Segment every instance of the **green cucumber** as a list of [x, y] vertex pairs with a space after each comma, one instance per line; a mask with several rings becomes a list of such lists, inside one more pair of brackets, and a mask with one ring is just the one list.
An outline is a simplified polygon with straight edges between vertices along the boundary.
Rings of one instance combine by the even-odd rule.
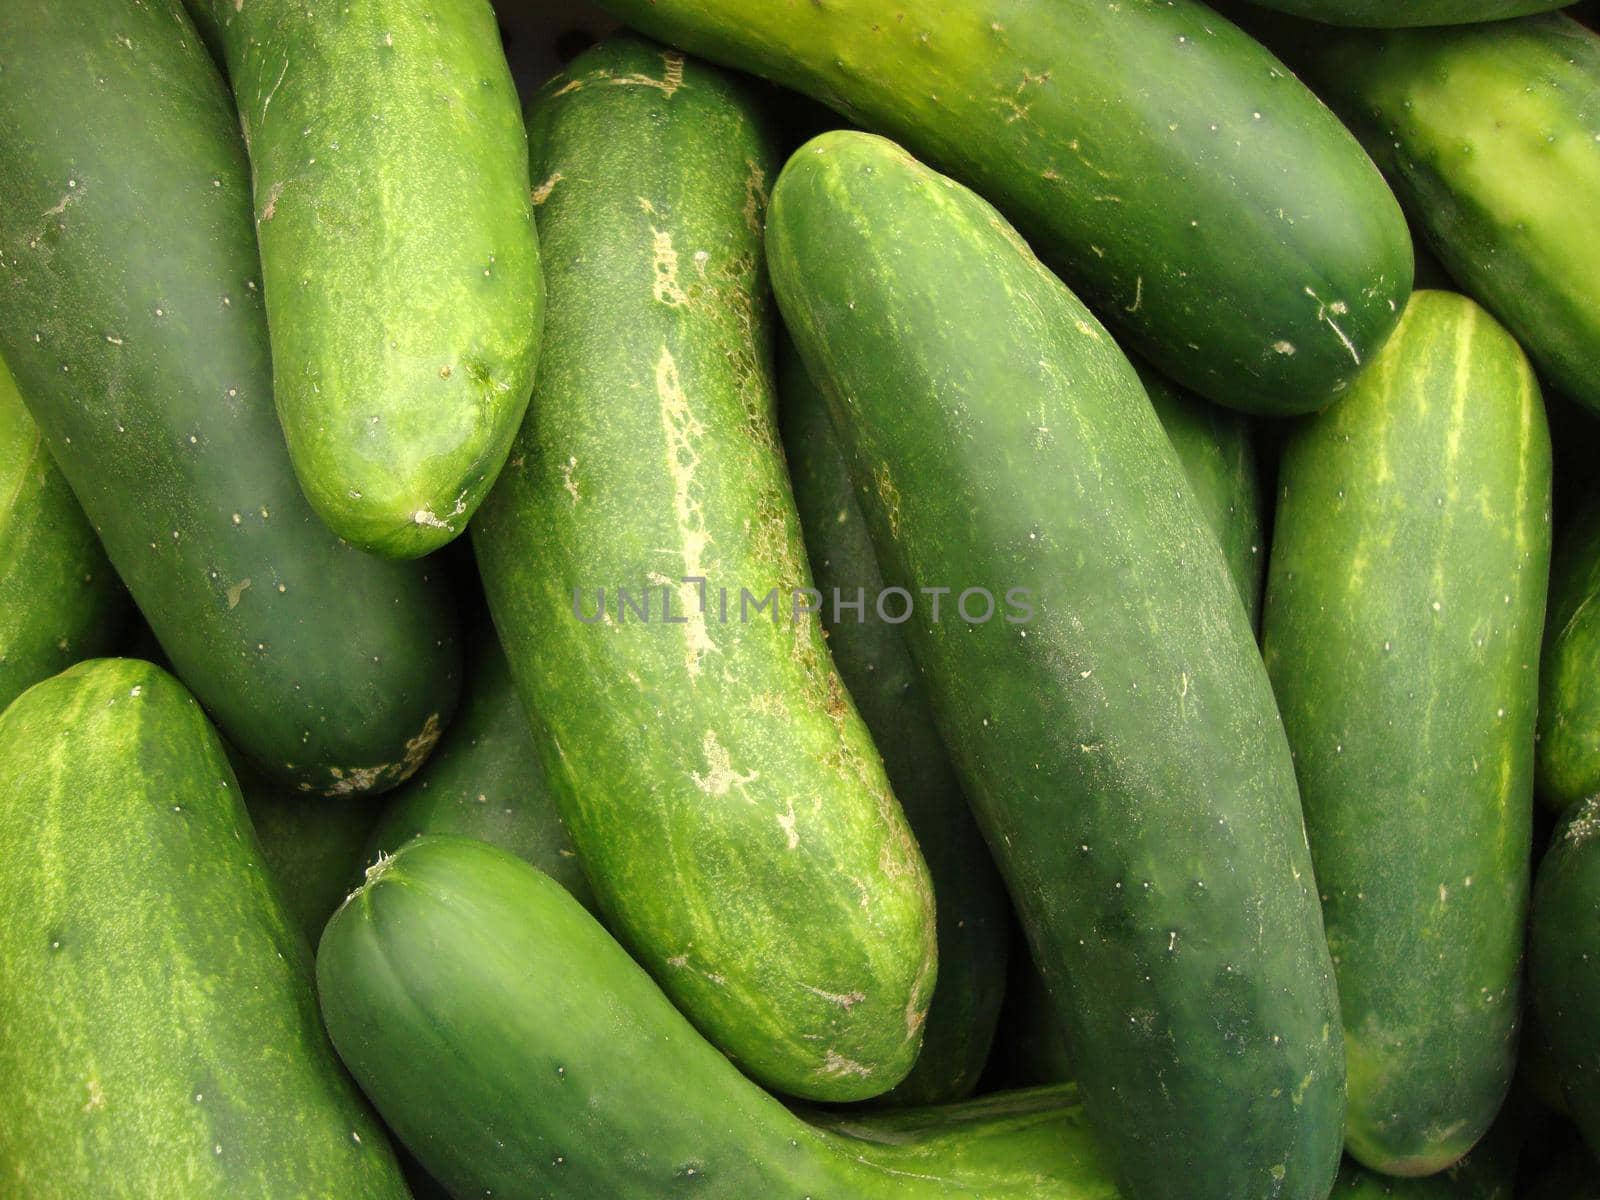
[[[824, 387], [887, 581], [922, 596], [906, 629], [944, 738], [1016, 904], [1067, 1039], [1086, 1104], [1131, 1200], [1324, 1199], [1337, 1167], [1343, 1112], [1343, 1056], [1332, 977], [1286, 743], [1255, 641], [1226, 563], [1131, 365], [1070, 291], [1044, 269], [989, 204], [875, 136], [836, 131], [813, 140], [785, 166], [768, 213], [767, 252], [779, 305], [813, 379]], [[921, 589], [949, 587], [940, 616]]]
[[450, 596], [424, 565], [381, 562], [340, 542], [318, 522], [299, 490], [272, 407], [272, 381], [244, 154], [224, 85], [177, 0], [87, 0], [70, 6], [19, 0], [0, 9], [0, 348], [54, 457], [172, 663], [234, 745], [278, 783], [315, 793], [376, 790], [398, 783], [419, 765], [454, 708], [459, 656]]
[[744, 81], [639, 39], [622, 37], [593, 48], [541, 92], [528, 111], [541, 242], [546, 248], [549, 335], [536, 398], [507, 468], [472, 528], [487, 597], [525, 707], [542, 728], [536, 733], [560, 809], [607, 922], [702, 1031], [764, 1085], [809, 1099], [859, 1100], [886, 1092], [912, 1069], [935, 980], [935, 921], [928, 875], [869, 735], [831, 663], [817, 622], [794, 612], [793, 594], [812, 582], [776, 431], [771, 340], [775, 324], [760, 243], [766, 188], [776, 168], [774, 140], [756, 94]]
[[757, 73], [828, 103], [863, 127], [887, 134], [994, 201], [1090, 304], [1170, 377], [1224, 405], [1274, 414], [1318, 409], [1342, 391], [1391, 330], [1412, 284], [1410, 240], [1395, 200], [1349, 133], [1259, 44], [1195, 0], [905, 0], [887, 7], [879, 0], [603, 0], [601, 5], [643, 31], [719, 62]]
[[1595, 1035], [1600, 1026], [1600, 798], [1599, 794], [1573, 806], [1563, 820], [1538, 871], [1530, 944], [1530, 986], [1557, 1072], [1575, 1120], [1591, 1151], [1600, 1157], [1600, 1039]]
[[526, 137], [489, 0], [353, 0], [317, 5], [290, 0], [186, 0], [197, 22], [223, 50], [250, 158], [277, 405], [295, 470], [312, 507], [341, 538], [386, 556], [410, 558], [428, 553], [461, 533], [501, 469], [529, 399], [541, 326], [542, 280], [527, 181]]
[[1330, 1200], [1511, 1200], [1516, 1193], [1517, 1168], [1522, 1136], [1519, 1128], [1502, 1129], [1498, 1126], [1466, 1156], [1444, 1171], [1418, 1178], [1397, 1178], [1368, 1170], [1351, 1159], [1346, 1159]]
[[278, 882], [290, 916], [314, 948], [327, 921], [359, 879], [367, 841], [380, 812], [367, 797], [324, 798], [281, 789], [262, 777], [246, 762], [236, 759], [233, 765], [265, 862]]
[[434, 754], [414, 778], [393, 794], [368, 844], [368, 862], [385, 853], [394, 853], [407, 841], [422, 834], [435, 833], [472, 837], [502, 847], [550, 875], [588, 907], [594, 907], [593, 896], [547, 781], [530, 724], [521, 704], [504, 655], [491, 629], [478, 633], [471, 648], [462, 707]]
[[1142, 383], [1181, 462], [1192, 493], [1199, 502], [1207, 523], [1218, 539], [1253, 628], [1259, 628], [1265, 566], [1262, 487], [1250, 422], [1246, 417], [1214, 405], [1171, 384], [1146, 365], [1135, 361]]
[[340, 1068], [318, 1019], [308, 950], [266, 868], [219, 740], [190, 694], [165, 671], [134, 659], [99, 659], [80, 664], [28, 690], [0, 718], [0, 1122], [0, 1193], [32, 1200], [76, 1200], [90, 1196], [295, 1200], [403, 1198], [407, 1193], [383, 1131]]
[[[1011, 920], [1008, 898], [937, 732], [928, 698], [899, 626], [877, 615], [875, 599], [883, 590], [883, 580], [821, 392], [812, 383], [787, 337], [780, 352], [780, 406], [782, 438], [832, 659], [882, 755], [894, 794], [899, 798], [928, 865], [936, 898], [939, 973], [917, 1062], [910, 1075], [883, 1099], [901, 1104], [936, 1103], [957, 1099], [973, 1091], [989, 1055], [1004, 995]], [[833, 604], [835, 596], [847, 602], [869, 597], [860, 612]]]
[[1496, 21], [1565, 7], [1572, 0], [1251, 0], [1256, 4], [1326, 24], [1371, 27], [1435, 26]]
[[1550, 442], [1537, 381], [1516, 342], [1471, 300], [1447, 292], [1416, 292], [1393, 339], [1343, 402], [1294, 428], [1284, 447], [1264, 625], [1264, 654], [1293, 750], [1343, 1011], [1348, 1070], [1347, 1152], [1372, 1169], [1403, 1176], [1433, 1174], [1460, 1158], [1481, 1138], [1501, 1106], [1515, 1069], [1532, 829], [1533, 744], [1539, 655], [1550, 554]]
[[1508, 23], [1377, 33], [1299, 26], [1285, 35], [1286, 53], [1362, 138], [1440, 260], [1455, 278], [1518, 337], [1535, 363], [1555, 385], [1592, 409], [1600, 412], [1600, 297], [1592, 283], [1600, 274], [1600, 36], [1558, 13]]
[[46, 448], [37, 425], [29, 415], [4, 362], [0, 360], [0, 494], [6, 501], [0, 512], [0, 711], [29, 687], [80, 660], [105, 654], [118, 646], [127, 623], [129, 605], [125, 591], [79, 505]]
[[1560, 539], [1551, 572], [1549, 615], [1542, 663], [1537, 765], [1540, 794], [1557, 811], [1600, 792], [1600, 497], [1594, 497], [1572, 515]]
[[809, 1125], [746, 1079], [690, 1026], [653, 981], [562, 887], [521, 860], [485, 842], [431, 835], [411, 842], [368, 872], [368, 880], [331, 921], [318, 952], [318, 988], [327, 1027], [342, 1057], [402, 1141], [453, 1195], [522, 1200], [559, 1196], [743, 1200], [764, 1195], [793, 1200], [1116, 1200], [1098, 1148], [1066, 1089], [1028, 1097], [996, 1098], [953, 1110], [848, 1120], [847, 1132], [827, 1132]]

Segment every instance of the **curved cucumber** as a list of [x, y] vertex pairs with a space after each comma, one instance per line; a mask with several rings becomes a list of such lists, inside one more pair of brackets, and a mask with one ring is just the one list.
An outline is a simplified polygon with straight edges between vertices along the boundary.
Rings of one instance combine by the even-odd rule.
[[1294, 59], [1361, 136], [1437, 255], [1455, 278], [1516, 335], [1544, 375], [1573, 398], [1600, 412], [1600, 295], [1592, 284], [1600, 274], [1600, 36], [1564, 16], [1553, 14], [1508, 23], [1367, 34], [1304, 26], [1288, 35]]
[[563, 816], [608, 923], [703, 1032], [763, 1084], [806, 1098], [840, 1100], [874, 1097], [899, 1082], [913, 1065], [935, 976], [935, 923], [928, 875], [869, 735], [832, 666], [818, 624], [795, 611], [794, 594], [811, 583], [775, 426], [771, 305], [759, 241], [767, 183], [775, 169], [775, 145], [752, 91], [731, 76], [635, 38], [618, 38], [589, 51], [542, 91], [529, 110], [540, 233], [549, 266], [548, 344], [532, 419], [473, 531], [487, 597], [527, 710], [545, 727], [538, 737]]
[[1530, 985], [1555, 1066], [1576, 1122], [1591, 1151], [1600, 1157], [1600, 1041], [1595, 1031], [1600, 1028], [1600, 795], [1574, 805], [1562, 822], [1537, 874], [1530, 944]]
[[411, 842], [379, 866], [328, 926], [318, 955], [318, 984], [325, 1020], [339, 1052], [402, 1141], [454, 1195], [530, 1200], [548, 1197], [696, 1197], [700, 1200], [745, 1200], [759, 1196], [834, 1200], [1115, 1200], [1116, 1191], [1068, 1090], [854, 1124], [849, 1135], [814, 1129], [746, 1079], [693, 1029], [648, 976], [563, 888], [524, 862], [486, 843], [434, 835]]
[[278, 410], [296, 472], [311, 505], [336, 533], [358, 546], [394, 557], [422, 556], [461, 533], [499, 472], [528, 402], [542, 321], [542, 280], [527, 181], [526, 137], [489, 0], [353, 0], [313, 6], [298, 0], [186, 0], [199, 23], [224, 51], [250, 158]]
[[[883, 756], [887, 776], [907, 815], [929, 868], [936, 898], [939, 973], [917, 1062], [910, 1075], [883, 1099], [903, 1105], [954, 1100], [972, 1091], [988, 1058], [1004, 996], [1011, 919], [1008, 899], [937, 732], [926, 693], [899, 626], [878, 615], [876, 599], [884, 590], [883, 578], [823, 398], [786, 337], [779, 358], [782, 435], [831, 657]], [[859, 599], [865, 601], [860, 611], [845, 606]]]
[[1219, 541], [1239, 595], [1254, 628], [1259, 628], [1265, 563], [1262, 493], [1250, 419], [1212, 404], [1173, 385], [1144, 364], [1134, 362], [1148, 396], [1182, 464], [1186, 478], [1207, 522]]
[[128, 598], [78, 503], [45, 446], [39, 428], [28, 413], [4, 362], [0, 362], [0, 527], [0, 711], [27, 688], [82, 659], [106, 653], [118, 645], [127, 622]]
[[1251, 0], [1256, 4], [1327, 24], [1372, 27], [1436, 26], [1496, 21], [1565, 7], [1571, 0]]
[[1542, 798], [1558, 810], [1600, 792], [1600, 497], [1573, 514], [1560, 539], [1551, 572], [1549, 611], [1540, 684], [1538, 778]]
[[1515, 1067], [1532, 818], [1532, 750], [1550, 537], [1550, 443], [1537, 383], [1517, 343], [1469, 299], [1445, 292], [1418, 292], [1372, 370], [1340, 405], [1297, 426], [1284, 447], [1264, 625], [1264, 652], [1295, 758], [1345, 1023], [1349, 1102], [1347, 1151], [1369, 1167], [1396, 1175], [1431, 1175], [1458, 1159], [1479, 1140], [1500, 1108]]
[[368, 862], [385, 853], [393, 853], [412, 838], [429, 833], [471, 837], [494, 844], [524, 859], [562, 884], [587, 907], [593, 907], [593, 896], [539, 759], [537, 746], [503, 652], [491, 630], [485, 629], [473, 641], [462, 707], [434, 754], [416, 776], [393, 794], [368, 844]]
[[[1253, 1195], [1324, 1200], [1338, 1164], [1344, 1063], [1332, 980], [1288, 752], [1252, 632], [1223, 557], [1132, 367], [1090, 315], [985, 202], [874, 136], [841, 132], [821, 135], [791, 159], [775, 189], [766, 241], [778, 302], [813, 379], [823, 386], [887, 580], [922, 596], [906, 629], [944, 738], [1017, 907], [1069, 1043], [1086, 1103], [1130, 1197], [1224, 1200]], [[925, 588], [952, 588], [936, 618]]]
[[420, 764], [455, 706], [459, 655], [450, 596], [422, 565], [380, 562], [341, 543], [314, 517], [296, 482], [272, 407], [272, 382], [244, 155], [224, 86], [177, 0], [86, 0], [69, 8], [30, 0], [0, 6], [0, 345], [48, 446], [172, 663], [235, 746], [279, 783], [316, 793], [376, 790], [398, 783]]
[[1271, 413], [1310, 411], [1336, 397], [1388, 335], [1411, 286], [1411, 245], [1399, 207], [1354, 139], [1268, 51], [1212, 10], [1192, 0], [903, 0], [887, 9], [880, 0], [780, 3], [763, 0], [602, 0], [603, 6], [642, 30], [708, 58], [762, 75], [828, 103], [866, 129], [887, 134], [992, 200], [1088, 302], [1170, 377], [1224, 405]]
[[0, 1077], [0, 1193], [35, 1200], [77, 1200], [86, 1196], [218, 1198], [399, 1200], [407, 1194], [384, 1133], [341, 1070], [318, 1019], [307, 949], [263, 863], [220, 742], [188, 691], [159, 668], [136, 660], [106, 659], [85, 662], [28, 690], [0, 719]]

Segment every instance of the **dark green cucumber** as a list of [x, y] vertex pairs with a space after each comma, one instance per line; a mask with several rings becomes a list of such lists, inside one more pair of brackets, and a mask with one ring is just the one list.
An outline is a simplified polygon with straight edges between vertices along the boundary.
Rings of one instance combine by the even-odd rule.
[[232, 763], [266, 863], [279, 884], [288, 913], [314, 948], [326, 923], [359, 879], [366, 845], [380, 812], [367, 797], [324, 798], [281, 789], [262, 777], [247, 763], [239, 759]]
[[477, 634], [470, 655], [462, 708], [433, 755], [418, 775], [394, 793], [368, 844], [368, 861], [398, 850], [406, 841], [423, 834], [434, 833], [473, 837], [501, 847], [549, 874], [589, 908], [594, 898], [549, 786], [534, 738], [504, 655], [491, 629]]
[[1399, 207], [1352, 137], [1268, 51], [1195, 0], [906, 0], [888, 7], [879, 0], [602, 0], [602, 5], [637, 27], [695, 53], [769, 78], [824, 101], [867, 128], [890, 135], [994, 201], [1095, 309], [1172, 378], [1224, 405], [1272, 413], [1310, 411], [1335, 398], [1387, 336], [1411, 287], [1411, 248]]
[[906, 629], [945, 740], [1013, 897], [1065, 1032], [1086, 1103], [1131, 1200], [1324, 1199], [1337, 1166], [1343, 1111], [1343, 1057], [1333, 985], [1289, 754], [1254, 638], [1225, 561], [1130, 363], [1071, 293], [1042, 267], [989, 204], [875, 136], [837, 131], [812, 140], [783, 170], [768, 215], [767, 250], [780, 307], [813, 379], [824, 387], [887, 581], [906, 589], [952, 588], [937, 616], [924, 592]]
[[127, 623], [129, 605], [125, 591], [79, 505], [46, 448], [37, 425], [29, 415], [4, 362], [0, 361], [0, 530], [0, 710], [29, 687], [80, 660], [108, 653], [119, 644]]
[[984, 1082], [1006, 1088], [1031, 1087], [1063, 1083], [1073, 1080], [1071, 1057], [1042, 977], [1026, 953], [1026, 947], [1021, 945], [1019, 953], [1014, 953], [995, 1049]]
[[[780, 407], [783, 442], [832, 659], [882, 755], [890, 784], [902, 805], [928, 865], [936, 898], [939, 974], [917, 1062], [909, 1077], [883, 1099], [904, 1105], [955, 1100], [972, 1091], [987, 1061], [1004, 995], [1011, 920], [1008, 899], [937, 731], [925, 690], [899, 626], [879, 616], [875, 605], [884, 583], [823, 398], [785, 336], [780, 352]], [[864, 600], [859, 612], [844, 605]]]
[[1394, 1175], [1431, 1175], [1457, 1160], [1479, 1140], [1500, 1108], [1515, 1068], [1532, 822], [1533, 740], [1550, 539], [1550, 443], [1537, 381], [1515, 341], [1472, 301], [1449, 292], [1416, 293], [1394, 337], [1342, 403], [1294, 428], [1283, 451], [1264, 625], [1264, 654], [1293, 749], [1343, 1011], [1348, 1068], [1347, 1152], [1369, 1167]]
[[1286, 35], [1286, 52], [1364, 140], [1439, 259], [1466, 290], [1505, 323], [1552, 382], [1591, 409], [1600, 410], [1600, 294], [1592, 283], [1600, 274], [1600, 36], [1558, 13], [1505, 23], [1424, 30], [1362, 33], [1301, 26]]
[[1540, 794], [1557, 811], [1600, 792], [1600, 497], [1595, 497], [1573, 514], [1560, 539], [1551, 572], [1549, 611], [1542, 666], [1537, 763]]
[[311, 512], [295, 479], [272, 406], [272, 381], [244, 154], [226, 89], [177, 0], [88, 0], [72, 6], [21, 0], [0, 6], [0, 346], [55, 459], [165, 651], [230, 741], [279, 783], [313, 792], [377, 790], [398, 783], [420, 764], [452, 711], [459, 682], [455, 621], [443, 583], [420, 565], [384, 563], [340, 543]]
[[90, 660], [30, 689], [0, 717], [0, 1172], [0, 1194], [37, 1200], [95, 1197], [298, 1200], [404, 1198], [407, 1193], [383, 1131], [340, 1068], [318, 1019], [308, 950], [262, 858], [221, 743], [190, 694], [165, 671], [134, 659]]
[[367, 882], [333, 918], [319, 947], [318, 982], [324, 1017], [339, 1052], [401, 1140], [454, 1195], [516, 1200], [568, 1197], [835, 1200], [1113, 1200], [1117, 1193], [1069, 1090], [986, 1101], [949, 1111], [852, 1121], [848, 1133], [829, 1133], [807, 1124], [745, 1078], [689, 1025], [654, 982], [562, 887], [521, 860], [485, 842], [429, 835], [369, 870]]
[[531, 418], [473, 532], [488, 601], [569, 829], [606, 921], [704, 1033], [764, 1085], [809, 1099], [852, 1100], [882, 1094], [913, 1066], [935, 977], [935, 919], [927, 872], [868, 733], [831, 663], [817, 622], [795, 612], [794, 594], [812, 582], [775, 426], [772, 308], [760, 242], [767, 185], [776, 167], [774, 141], [756, 95], [743, 81], [636, 38], [617, 38], [589, 51], [541, 92], [528, 111], [549, 290], [547, 349]]
[[1537, 874], [1530, 945], [1530, 984], [1542, 1027], [1546, 1032], [1551, 1055], [1576, 1122], [1591, 1151], [1600, 1156], [1600, 1020], [1600, 795], [1574, 805], [1562, 822]]
[[314, 6], [298, 0], [186, 0], [196, 19], [224, 52], [250, 159], [278, 410], [296, 472], [311, 505], [336, 533], [358, 546], [393, 557], [420, 557], [461, 533], [500, 470], [529, 399], [542, 317], [542, 280], [527, 181], [526, 137], [489, 0], [351, 0]]
[[1250, 419], [1212, 404], [1173, 385], [1144, 364], [1135, 361], [1142, 383], [1182, 464], [1191, 491], [1199, 503], [1207, 523], [1219, 541], [1236, 587], [1254, 629], [1259, 627], [1266, 556], [1264, 552], [1263, 498]]
[[1327, 24], [1372, 27], [1436, 26], [1496, 21], [1565, 7], [1571, 0], [1251, 0], [1256, 4]]

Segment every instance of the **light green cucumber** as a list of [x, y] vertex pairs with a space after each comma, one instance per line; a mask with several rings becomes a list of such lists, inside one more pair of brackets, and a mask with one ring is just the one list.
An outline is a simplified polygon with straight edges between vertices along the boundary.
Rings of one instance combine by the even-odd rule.
[[312, 506], [335, 532], [355, 545], [396, 558], [422, 556], [461, 533], [500, 470], [528, 402], [542, 321], [542, 280], [527, 181], [526, 141], [515, 91], [489, 0], [354, 0], [308, 4], [301, 0], [186, 0], [197, 21], [224, 53], [250, 159], [279, 417], [299, 480]]
[[926, 868], [867, 731], [829, 659], [818, 623], [795, 611], [794, 594], [812, 582], [776, 429], [772, 345], [775, 322], [760, 244], [766, 189], [777, 167], [775, 141], [756, 93], [745, 81], [639, 39], [622, 37], [593, 48], [541, 91], [528, 110], [539, 228], [549, 270], [548, 338], [536, 398], [507, 468], [472, 529], [487, 597], [566, 824], [607, 923], [701, 1030], [762, 1084], [808, 1099], [861, 1100], [893, 1088], [913, 1067], [937, 970], [933, 900]]

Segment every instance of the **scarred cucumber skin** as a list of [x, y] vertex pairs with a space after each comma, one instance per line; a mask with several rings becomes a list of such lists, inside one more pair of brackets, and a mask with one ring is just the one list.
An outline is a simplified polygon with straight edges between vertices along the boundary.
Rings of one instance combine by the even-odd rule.
[[888, 1116], [823, 1117], [837, 1132], [812, 1127], [744, 1077], [685, 1020], [651, 979], [563, 888], [518, 858], [479, 841], [432, 834], [416, 840], [368, 873], [368, 880], [329, 923], [316, 963], [323, 1013], [336, 1047], [400, 1139], [454, 1195], [514, 1200], [693, 1197], [702, 1200], [1117, 1200], [1103, 1156], [1068, 1088]]
[[335, 532], [356, 545], [392, 557], [420, 557], [460, 534], [500, 470], [529, 400], [542, 321], [543, 286], [527, 180], [526, 141], [518, 101], [488, 0], [346, 0], [308, 4], [302, 0], [186, 0], [197, 22], [223, 46], [250, 161], [278, 410], [298, 477], [313, 507]]
[[309, 952], [262, 857], [219, 740], [191, 695], [165, 671], [135, 659], [99, 659], [80, 664], [24, 693], [0, 720], [0, 1040], [0, 1193], [37, 1200], [79, 1200], [83, 1197], [306, 1200], [401, 1200], [408, 1195], [381, 1127], [342, 1071], [318, 1019]]
[[1191, 0], [909, 0], [889, 6], [877, 0], [606, 0], [602, 5], [643, 31], [710, 58], [772, 79], [833, 106], [863, 128], [886, 134], [993, 201], [1091, 306], [1172, 378], [1224, 405], [1271, 413], [1310, 411], [1335, 398], [1392, 329], [1412, 282], [1410, 241], [1398, 205], [1352, 137], [1269, 52], [1213, 11]]
[[1294, 754], [1343, 1010], [1348, 1069], [1347, 1151], [1370, 1168], [1397, 1175], [1431, 1175], [1457, 1160], [1478, 1141], [1500, 1108], [1515, 1069], [1532, 817], [1533, 738], [1550, 544], [1550, 441], [1537, 381], [1515, 341], [1472, 301], [1449, 292], [1417, 292], [1380, 359], [1339, 405], [1296, 426], [1284, 447], [1264, 627], [1264, 653]]
[[1561, 14], [1552, 14], [1503, 23], [1411, 31], [1359, 32], [1300, 26], [1284, 34], [1286, 53], [1361, 137], [1451, 276], [1514, 332], [1547, 379], [1592, 410], [1600, 411], [1600, 296], [1592, 283], [1600, 274], [1600, 36]]
[[0, 7], [0, 348], [57, 463], [175, 668], [234, 745], [278, 783], [310, 792], [380, 791], [419, 766], [453, 710], [460, 668], [451, 596], [426, 566], [384, 562], [341, 543], [311, 512], [296, 481], [272, 405], [272, 380], [244, 153], [224, 85], [177, 0], [89, 0], [70, 7], [29, 0]]
[[887, 581], [905, 587], [1029, 589], [1035, 616], [1028, 622], [933, 620], [926, 602], [906, 629], [948, 746], [1048, 982], [1088, 1109], [1129, 1198], [1324, 1200], [1336, 1171], [1343, 1119], [1343, 1056], [1333, 984], [1287, 746], [1251, 630], [1224, 560], [1132, 367], [1084, 308], [982, 200], [873, 135], [836, 132], [812, 140], [784, 168], [768, 215], [767, 250], [780, 307], [812, 376], [824, 388]]
[[1599, 794], [1573, 806], [1560, 825], [1538, 870], [1530, 943], [1530, 984], [1534, 1000], [1571, 1113], [1591, 1152], [1600, 1157], [1600, 1038], [1595, 1037], [1600, 1025], [1600, 798]]
[[1487, 22], [1554, 10], [1566, 6], [1571, 0], [1252, 0], [1260, 5], [1326, 24], [1371, 27], [1433, 26]]
[[107, 653], [118, 645], [128, 620], [128, 598], [78, 503], [45, 446], [39, 428], [28, 413], [4, 362], [0, 362], [0, 545], [0, 711], [25, 689], [82, 659]]
[[[928, 697], [899, 626], [879, 617], [875, 602], [884, 587], [883, 579], [823, 397], [785, 336], [779, 354], [781, 428], [796, 502], [828, 638], [828, 651], [882, 755], [888, 778], [916, 834], [934, 885], [939, 942], [939, 977], [925, 1026], [922, 1048], [911, 1074], [881, 1100], [899, 1105], [940, 1103], [971, 1093], [988, 1059], [1004, 997], [1011, 918], [1004, 887], [938, 735]], [[861, 621], [841, 606], [834, 620], [833, 596], [853, 601], [859, 590], [867, 600]]]
[[1550, 601], [1540, 685], [1538, 776], [1541, 798], [1557, 811], [1600, 792], [1600, 499], [1598, 495], [1572, 516], [1558, 543], [1551, 574]]
[[[711, 1040], [766, 1086], [810, 1099], [863, 1099], [889, 1090], [911, 1069], [936, 978], [935, 920], [928, 874], [869, 735], [831, 663], [815, 619], [792, 620], [792, 590], [810, 585], [801, 533], [777, 438], [772, 353], [774, 318], [761, 251], [761, 221], [777, 148], [754, 91], [728, 74], [642, 40], [622, 37], [588, 52], [537, 96], [528, 115], [549, 295], [547, 348], [536, 398], [507, 468], [472, 528], [486, 595], [574, 844], [608, 924]], [[775, 587], [782, 612], [739, 612], [741, 588], [762, 597]], [[653, 620], [621, 615], [619, 588], [650, 601]], [[720, 619], [719, 589], [731, 593], [729, 619]], [[609, 618], [592, 621], [602, 587]], [[665, 594], [676, 624], [662, 621]]]

